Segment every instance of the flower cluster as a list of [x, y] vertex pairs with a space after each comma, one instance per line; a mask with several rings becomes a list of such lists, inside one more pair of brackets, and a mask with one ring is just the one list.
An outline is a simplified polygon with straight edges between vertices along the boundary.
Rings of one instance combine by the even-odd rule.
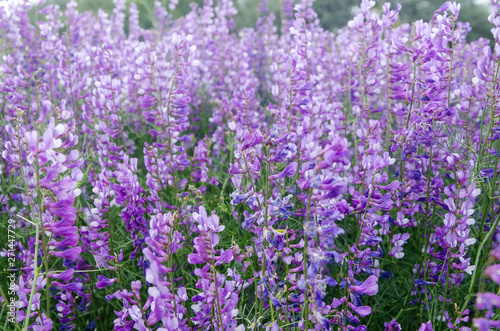
[[[468, 42], [469, 25], [460, 21], [460, 4], [446, 1], [428, 21], [402, 22], [398, 15], [405, 8], [363, 0], [346, 26], [333, 33], [322, 28], [312, 0], [280, 1], [279, 25], [271, 1], [259, 0], [256, 26], [236, 29], [237, 9], [232, 0], [208, 0], [191, 5], [189, 13], [176, 19], [183, 6], [177, 1], [136, 4], [115, 0], [112, 12], [79, 12], [75, 0], [64, 6], [24, 0], [0, 5], [0, 218], [9, 228], [0, 234], [3, 258], [15, 256], [19, 275], [15, 289], [17, 330], [110, 330], [343, 330], [487, 330], [499, 327], [500, 157], [500, 0], [490, 0], [493, 47], [484, 39]], [[10, 302], [1, 286], [0, 304]], [[147, 16], [148, 28], [139, 24]]]

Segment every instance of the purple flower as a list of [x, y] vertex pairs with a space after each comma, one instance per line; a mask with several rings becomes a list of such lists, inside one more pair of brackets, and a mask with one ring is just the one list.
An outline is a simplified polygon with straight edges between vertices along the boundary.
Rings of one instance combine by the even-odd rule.
[[415, 279], [414, 283], [417, 285], [421, 285], [425, 286], [432, 285], [436, 285], [436, 283], [435, 282], [431, 282], [419, 279]]
[[402, 330], [401, 325], [395, 320], [397, 319], [392, 319], [391, 322], [387, 323], [388, 322], [384, 323], [385, 331], [400, 331]]
[[61, 251], [50, 251], [49, 254], [60, 258], [65, 258], [71, 260], [76, 260], [80, 254], [82, 249], [81, 247], [76, 247]]
[[312, 200], [319, 201], [317, 200], [333, 199], [337, 199], [341, 195], [346, 192], [347, 188], [347, 183], [343, 181], [334, 179], [335, 178], [330, 178], [318, 184], [319, 192], [325, 192], [325, 194], [317, 194], [313, 195]]
[[335, 163], [339, 163], [348, 164], [347, 156], [348, 152], [347, 147], [347, 142], [345, 138], [336, 137], [330, 144], [321, 151], [318, 156], [323, 160], [319, 161], [316, 167], [318, 169], [324, 169], [330, 167]]
[[65, 284], [55, 281], [53, 281], [52, 284], [53, 285], [62, 290], [72, 291], [73, 292], [77, 292], [81, 290], [83, 286], [83, 283], [79, 282], [76, 282]]
[[389, 253], [389, 255], [393, 256], [396, 258], [400, 258], [404, 257], [403, 249], [402, 247], [410, 237], [410, 234], [406, 233], [402, 234], [396, 234], [392, 236], [391, 242], [394, 245]]
[[377, 277], [373, 275], [367, 278], [361, 286], [354, 285], [350, 287], [350, 290], [360, 293], [369, 295], [373, 296], [373, 295], [377, 294], [378, 290]]
[[431, 322], [429, 321], [426, 323], [422, 323], [422, 324], [418, 330], [419, 331], [432, 331], [434, 330]]
[[351, 309], [362, 317], [364, 317], [370, 314], [371, 312], [371, 307], [367, 306], [360, 306], [358, 307], [349, 302], [348, 301], [348, 305]]
[[98, 289], [102, 289], [110, 285], [118, 280], [119, 279], [115, 278], [109, 279], [104, 276], [100, 275], [98, 275], [98, 280], [96, 284], [96, 286]]
[[326, 330], [331, 330], [331, 325], [329, 320], [323, 316], [317, 311], [314, 311], [314, 315], [317, 320], [319, 324], [320, 325]]
[[68, 282], [72, 279], [75, 272], [75, 269], [71, 268], [58, 274], [50, 273], [47, 274], [48, 277], [60, 280], [64, 280]]
[[491, 265], [485, 270], [485, 274], [492, 279], [495, 283], [500, 284], [500, 264], [495, 264], [497, 265]]
[[297, 162], [293, 162], [284, 168], [284, 169], [281, 173], [269, 176], [269, 180], [272, 180], [281, 179], [285, 177], [293, 177], [295, 174], [297, 170], [298, 165]]
[[224, 230], [225, 226], [223, 225], [219, 225], [219, 219], [217, 215], [216, 215], [214, 211], [211, 216], [208, 216], [206, 211], [204, 207], [202, 205], [199, 209], [199, 214], [197, 213], [193, 213], [193, 218], [199, 223], [198, 227], [200, 231], [205, 232], [213, 231], [214, 232], [221, 232]]
[[53, 322], [43, 313], [42, 312], [41, 317], [37, 317], [35, 322], [32, 326], [32, 330], [35, 331], [49, 331], [53, 330]]
[[158, 103], [158, 99], [149, 95], [150, 94], [146, 94], [144, 95], [139, 97], [140, 106], [144, 109], [146, 109], [150, 108], [154, 106]]
[[263, 139], [262, 133], [258, 129], [252, 134], [251, 134], [247, 131], [245, 134], [243, 143], [241, 147], [242, 152], [243, 151], [247, 149], [255, 146], [261, 143], [262, 143]]

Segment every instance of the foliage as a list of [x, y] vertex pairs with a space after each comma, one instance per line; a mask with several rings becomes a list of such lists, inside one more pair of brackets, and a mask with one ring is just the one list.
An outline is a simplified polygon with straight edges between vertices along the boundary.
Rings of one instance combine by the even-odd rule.
[[90, 11], [73, 1], [65, 3], [10, 3], [0, 8], [0, 189], [1, 277], [9, 280], [0, 284], [0, 323], [4, 330], [297, 330], [487, 330], [499, 327], [500, 118], [498, 74], [500, 70], [500, 3], [492, 0], [489, 19], [495, 45], [492, 49], [487, 39], [467, 40], [471, 27], [461, 21], [463, 7], [451, 1], [407, 25], [401, 7], [363, 0], [346, 25], [332, 33], [319, 23], [330, 11], [324, 2], [308, 0], [272, 2], [260, 1], [253, 20], [236, 9], [245, 2], [203, 0], [187, 9], [186, 2], [116, 2], [105, 10]]

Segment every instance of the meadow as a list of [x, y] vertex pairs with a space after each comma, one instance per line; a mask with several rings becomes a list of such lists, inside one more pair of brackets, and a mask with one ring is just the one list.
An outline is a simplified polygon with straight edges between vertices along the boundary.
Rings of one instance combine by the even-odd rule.
[[204, 0], [203, 6], [192, 4], [190, 14], [174, 19], [171, 14], [179, 1], [157, 2], [150, 9], [152, 28], [141, 27], [136, 3], [116, 0], [112, 13], [78, 12], [75, 0], [64, 6], [26, 1], [0, 6], [0, 327], [4, 330], [118, 330], [122, 331], [227, 330], [420, 330], [500, 330], [500, 184], [500, 0], [490, 0], [493, 43], [484, 38], [467, 43], [468, 23], [460, 21], [460, 4], [446, 1], [430, 20], [405, 23], [398, 19], [401, 7], [364, 0], [347, 26], [335, 32], [322, 29], [311, 0], [283, 0], [279, 18], [269, 11], [266, 0], [254, 1], [260, 12], [255, 27], [235, 29], [233, 0]]

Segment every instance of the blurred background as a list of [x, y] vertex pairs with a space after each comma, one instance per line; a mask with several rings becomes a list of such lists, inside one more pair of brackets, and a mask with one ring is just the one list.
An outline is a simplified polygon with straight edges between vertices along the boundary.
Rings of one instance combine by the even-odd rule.
[[[360, 0], [315, 0], [314, 7], [319, 16], [322, 27], [333, 31], [344, 26], [351, 19]], [[490, 30], [492, 26], [487, 19], [489, 12], [488, 0], [456, 0], [461, 6], [459, 20], [470, 23], [472, 30], [467, 37], [469, 41], [475, 40], [481, 37], [492, 39]], [[430, 20], [435, 10], [439, 8], [445, 1], [439, 0], [389, 0], [393, 4], [402, 3], [400, 18], [402, 22], [413, 22], [419, 19]], [[238, 14], [235, 18], [237, 29], [254, 26], [258, 15], [258, 0], [233, 0], [238, 10]], [[79, 11], [91, 10], [96, 13], [100, 8], [110, 13], [114, 5], [112, 0], [77, 0]], [[148, 14], [153, 6], [153, 0], [127, 0], [128, 3], [135, 1], [141, 13], [140, 20], [142, 27], [146, 28], [152, 25]], [[202, 4], [204, 0], [180, 0], [173, 14], [174, 18], [183, 16], [190, 11], [190, 3]], [[276, 14], [276, 25], [280, 26], [279, 18], [280, 0], [269, 0], [270, 10]], [[47, 0], [47, 2], [56, 3], [64, 7], [69, 0]], [[388, 0], [377, 1], [377, 7], [381, 8], [384, 2]], [[170, 0], [160, 0], [167, 7]]]

